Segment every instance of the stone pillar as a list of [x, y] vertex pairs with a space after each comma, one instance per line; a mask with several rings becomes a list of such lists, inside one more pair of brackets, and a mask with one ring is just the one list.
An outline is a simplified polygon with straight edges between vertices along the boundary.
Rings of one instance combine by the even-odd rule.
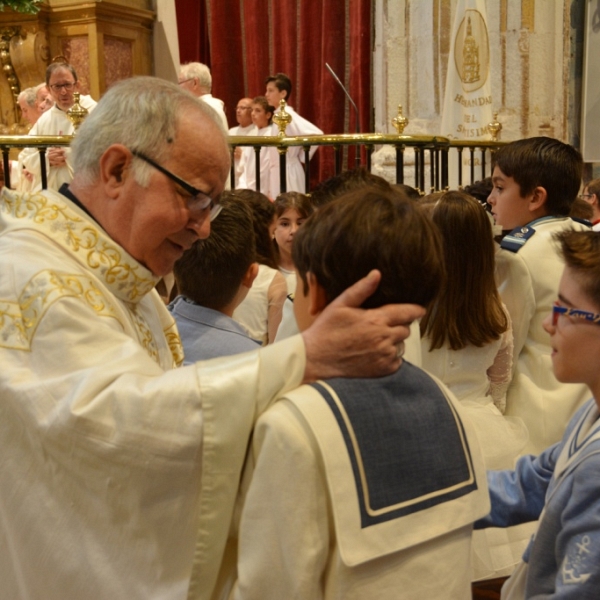
[[155, 14], [150, 8], [151, 0], [98, 0], [84, 3], [67, 0], [49, 0], [48, 38], [51, 58], [62, 54], [75, 68], [81, 83], [82, 92], [90, 94], [98, 100], [106, 89], [115, 82], [135, 75], [152, 75], [152, 30]]

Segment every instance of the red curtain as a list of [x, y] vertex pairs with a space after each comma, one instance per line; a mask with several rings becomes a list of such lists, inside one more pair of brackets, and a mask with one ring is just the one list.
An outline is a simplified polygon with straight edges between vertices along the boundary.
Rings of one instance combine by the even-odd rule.
[[[291, 78], [294, 87], [289, 103], [303, 116], [328, 133], [356, 132], [356, 116], [345, 95], [325, 66], [329, 64], [344, 84], [358, 107], [359, 128], [362, 133], [372, 131], [371, 100], [372, 0], [217, 0], [176, 0], [177, 19], [181, 62], [201, 61], [211, 68], [213, 80], [213, 95], [224, 100], [230, 125], [235, 125], [235, 107], [239, 99], [264, 94], [264, 78], [277, 72], [284, 72]], [[334, 171], [334, 158], [332, 149], [322, 148], [310, 164], [314, 182], [330, 177]]]

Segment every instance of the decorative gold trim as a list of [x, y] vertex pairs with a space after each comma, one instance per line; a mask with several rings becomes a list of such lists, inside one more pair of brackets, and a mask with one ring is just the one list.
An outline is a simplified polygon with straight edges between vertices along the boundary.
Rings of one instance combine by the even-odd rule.
[[175, 323], [163, 332], [173, 356], [175, 366], [178, 367], [182, 365], [184, 360], [184, 352], [180, 337]]
[[138, 302], [154, 287], [158, 279], [128, 255], [110, 238], [90, 221], [81, 217], [66, 203], [61, 201], [59, 195], [27, 194], [20, 195], [3, 190], [1, 210], [16, 219], [27, 220], [31, 225], [39, 227], [45, 234], [75, 256], [87, 268], [93, 271], [98, 278], [106, 283], [107, 287], [119, 298], [128, 302]]
[[38, 326], [47, 310], [57, 301], [65, 297], [76, 297], [81, 299], [99, 316], [112, 317], [118, 321], [117, 315], [91, 277], [75, 274], [68, 274], [60, 273], [50, 270], [45, 270], [36, 274], [25, 286], [19, 297], [18, 302], [0, 301], [0, 346], [6, 348], [26, 351], [30, 351], [32, 341]]
[[132, 305], [130, 308], [130, 312], [138, 334], [138, 340], [140, 344], [156, 362], [160, 364], [157, 345], [151, 330], [143, 317], [138, 312], [137, 305]]

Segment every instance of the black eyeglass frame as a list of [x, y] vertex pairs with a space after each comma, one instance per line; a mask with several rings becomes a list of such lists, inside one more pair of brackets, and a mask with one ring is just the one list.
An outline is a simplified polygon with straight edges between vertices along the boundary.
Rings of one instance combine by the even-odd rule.
[[187, 201], [189, 210], [205, 210], [210, 207], [210, 220], [213, 221], [220, 211], [222, 207], [204, 192], [196, 188], [184, 180], [150, 158], [143, 153], [135, 150], [131, 150], [133, 156], [149, 164], [177, 184], [191, 196]]
[[48, 86], [51, 89], [55, 92], [59, 92], [63, 89], [70, 91], [74, 88], [77, 83], [77, 81], [73, 82], [69, 82], [58, 84], [52, 84]]

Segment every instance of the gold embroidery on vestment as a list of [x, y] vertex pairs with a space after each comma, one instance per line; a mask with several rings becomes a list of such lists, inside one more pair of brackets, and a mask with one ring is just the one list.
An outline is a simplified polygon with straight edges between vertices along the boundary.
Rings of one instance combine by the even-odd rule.
[[177, 368], [183, 364], [184, 356], [184, 352], [180, 337], [177, 330], [175, 323], [164, 331], [165, 337], [169, 346], [174, 362], [174, 364]]
[[154, 286], [157, 280], [151, 276], [140, 275], [140, 271], [144, 270], [140, 265], [130, 260], [128, 256], [123, 256], [120, 250], [106, 234], [81, 217], [67, 205], [40, 194], [27, 194], [19, 195], [10, 193], [3, 195], [2, 209], [18, 219], [29, 219], [44, 230], [50, 232], [52, 239], [79, 257], [86, 266], [95, 271], [97, 276], [116, 292], [118, 297], [131, 302], [140, 301]]
[[52, 304], [63, 297], [79, 297], [93, 310], [100, 316], [118, 317], [92, 278], [80, 275], [60, 274], [46, 269], [37, 274], [27, 283], [19, 297], [18, 302], [0, 301], [0, 346], [12, 349], [29, 351], [36, 330], [45, 313]]

